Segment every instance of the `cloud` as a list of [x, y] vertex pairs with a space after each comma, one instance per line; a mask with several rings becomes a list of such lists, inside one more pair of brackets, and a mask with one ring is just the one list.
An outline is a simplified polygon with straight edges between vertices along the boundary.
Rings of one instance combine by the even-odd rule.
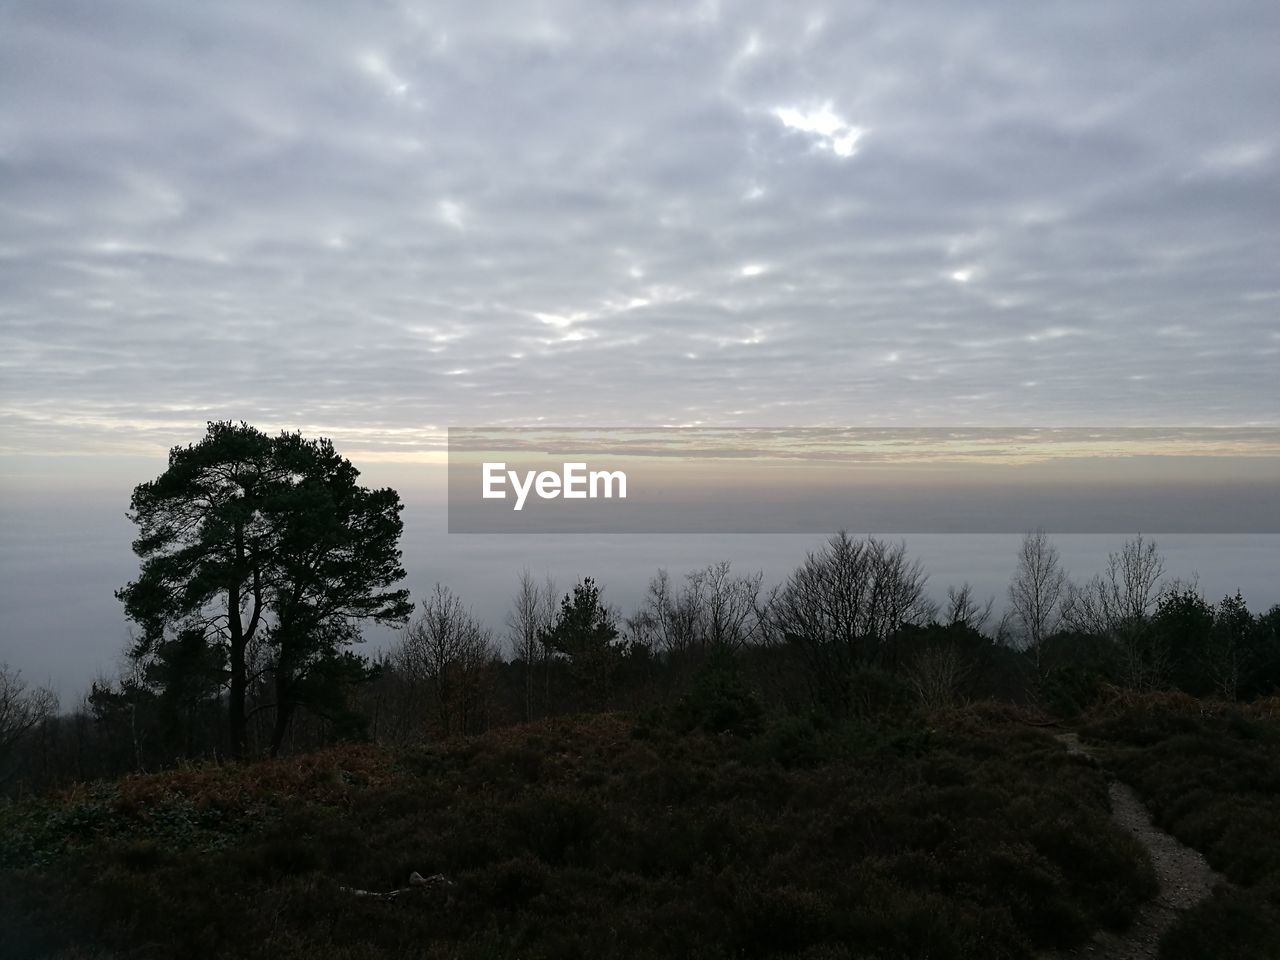
[[1273, 37], [1280, 11], [1180, 3], [1163, 14], [1096, 1], [1049, 11], [997, 4], [792, 12], [769, 4], [518, 4], [496, 19], [474, 4], [360, 6], [48, 2], [10, 7], [0, 37], [0, 449], [10, 451], [153, 450], [195, 438], [209, 416], [325, 431], [373, 453], [429, 445], [446, 423], [983, 424], [1273, 423], [1278, 200]]
[[805, 111], [793, 108], [775, 108], [773, 113], [785, 127], [814, 135], [818, 145], [842, 158], [853, 157], [858, 142], [866, 131], [862, 128], [852, 125], [834, 113], [829, 103], [817, 108]]

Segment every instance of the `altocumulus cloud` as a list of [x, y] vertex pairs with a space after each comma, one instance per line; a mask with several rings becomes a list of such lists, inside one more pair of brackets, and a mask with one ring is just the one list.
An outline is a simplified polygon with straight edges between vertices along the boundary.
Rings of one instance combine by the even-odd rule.
[[195, 4], [18, 0], [0, 11], [0, 443], [6, 451], [143, 450], [194, 437], [208, 416], [322, 430], [368, 451], [422, 448], [448, 422], [805, 424], [872, 423], [1276, 423], [1273, 372], [1279, 358], [1278, 6], [1263, 3], [1029, 4], [505, 3]]

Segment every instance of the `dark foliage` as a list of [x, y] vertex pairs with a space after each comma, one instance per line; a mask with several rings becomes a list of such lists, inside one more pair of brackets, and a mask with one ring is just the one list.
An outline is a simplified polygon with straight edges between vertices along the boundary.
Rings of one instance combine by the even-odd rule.
[[1129, 699], [1123, 707], [1101, 712], [1087, 732], [1109, 746], [1107, 761], [1121, 778], [1136, 788], [1160, 825], [1200, 852], [1237, 887], [1219, 889], [1212, 898], [1186, 914], [1164, 940], [1161, 956], [1169, 959], [1199, 956], [1280, 957], [1280, 782], [1280, 720], [1274, 700], [1248, 708], [1169, 695]]
[[[400, 565], [401, 503], [394, 489], [371, 490], [357, 485], [358, 472], [326, 439], [308, 440], [295, 433], [270, 437], [244, 423], [211, 422], [201, 442], [171, 449], [167, 470], [155, 480], [137, 485], [132, 495], [130, 515], [140, 531], [132, 547], [142, 563], [139, 577], [117, 593], [141, 633], [129, 654], [142, 665], [144, 683], [157, 689], [165, 711], [180, 717], [210, 700], [224, 684], [227, 692], [228, 747], [234, 756], [244, 755], [248, 740], [249, 698], [255, 649], [269, 652], [257, 675], [268, 675], [274, 692], [272, 750], [278, 752], [297, 707], [332, 702], [336, 687], [323, 681], [347, 675], [341, 649], [359, 638], [351, 624], [366, 619], [387, 623], [403, 622], [410, 610], [407, 591], [392, 587], [406, 575]], [[192, 739], [177, 726], [184, 748]]]
[[[406, 752], [360, 747], [238, 768], [201, 768], [127, 780], [4, 811], [1, 896], [8, 957], [76, 956], [90, 944], [116, 957], [540, 957], [1028, 957], [1037, 948], [1079, 942], [1097, 925], [1120, 926], [1152, 891], [1152, 873], [1139, 848], [1109, 825], [1103, 779], [1094, 768], [1067, 757], [1050, 738], [991, 711], [951, 713], [932, 728], [836, 726], [799, 735], [808, 753], [804, 763], [778, 763], [761, 745], [793, 741], [797, 731], [765, 731], [755, 738], [633, 733], [631, 724], [612, 716], [538, 724]], [[408, 894], [395, 905], [364, 900], [338, 889], [342, 884], [377, 890], [401, 886], [411, 870], [447, 873], [457, 884], [443, 894]]]

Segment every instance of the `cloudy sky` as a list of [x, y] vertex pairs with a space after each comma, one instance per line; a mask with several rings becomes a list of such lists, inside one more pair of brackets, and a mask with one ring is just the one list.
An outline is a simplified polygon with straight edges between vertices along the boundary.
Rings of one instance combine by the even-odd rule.
[[1274, 371], [1280, 358], [1279, 8], [1270, 3], [1133, 3], [1011, 4], [316, 3], [6, 2], [0, 11], [0, 354], [5, 451], [153, 450], [192, 437], [209, 416], [319, 430], [367, 449], [420, 445], [449, 423], [892, 423], [1277, 424]]
[[[1280, 7], [1273, 3], [869, 4], [845, 3], [311, 3], [7, 0], [0, 7], [0, 448], [11, 532], [31, 523], [31, 483], [51, 519], [67, 516], [48, 495], [111, 473], [115, 524], [129, 485], [158, 473], [166, 446], [196, 439], [210, 417], [327, 434], [364, 466], [440, 449], [447, 424], [980, 425], [1280, 425], [1274, 374], [1280, 363]], [[6, 614], [27, 600], [13, 589]]]

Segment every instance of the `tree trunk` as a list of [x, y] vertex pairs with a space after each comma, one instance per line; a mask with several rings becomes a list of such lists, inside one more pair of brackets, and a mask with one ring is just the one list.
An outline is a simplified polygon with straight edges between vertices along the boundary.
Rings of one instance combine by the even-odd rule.
[[[247, 740], [246, 696], [247, 690], [246, 648], [248, 642], [241, 619], [241, 588], [244, 580], [239, 580], [228, 588], [228, 623], [230, 636], [229, 653], [230, 680], [229, 695], [229, 751], [232, 759], [239, 760], [244, 758]], [[236, 561], [243, 562], [244, 556], [243, 528], [238, 522], [235, 532]]]
[[270, 754], [273, 758], [279, 756], [284, 739], [287, 734], [295, 706], [292, 702], [285, 700], [277, 703], [275, 720], [270, 750]]
[[[261, 588], [260, 579], [255, 569], [253, 588], [254, 610], [248, 630], [244, 627], [241, 617], [242, 590], [246, 579], [242, 571], [240, 578], [228, 588], [228, 623], [230, 636], [229, 653], [230, 680], [229, 693], [229, 754], [235, 760], [243, 759], [247, 749], [247, 677], [246, 654], [248, 645], [256, 628], [261, 604]], [[237, 519], [234, 534], [235, 557], [241, 572], [247, 565], [243, 522]]]
[[527, 653], [524, 664], [525, 678], [525, 693], [524, 718], [527, 723], [533, 720], [533, 698], [534, 682], [533, 649], [532, 645], [526, 644]]
[[296, 707], [296, 702], [292, 696], [293, 679], [291, 669], [286, 660], [285, 653], [282, 649], [275, 667], [274, 677], [275, 713], [270, 746], [270, 756], [274, 758], [279, 755]]
[[230, 650], [229, 727], [229, 754], [235, 760], [243, 759], [246, 750], [247, 738], [246, 699], [247, 673], [245, 660], [246, 644], [241, 628], [237, 609], [231, 616], [232, 625]]

